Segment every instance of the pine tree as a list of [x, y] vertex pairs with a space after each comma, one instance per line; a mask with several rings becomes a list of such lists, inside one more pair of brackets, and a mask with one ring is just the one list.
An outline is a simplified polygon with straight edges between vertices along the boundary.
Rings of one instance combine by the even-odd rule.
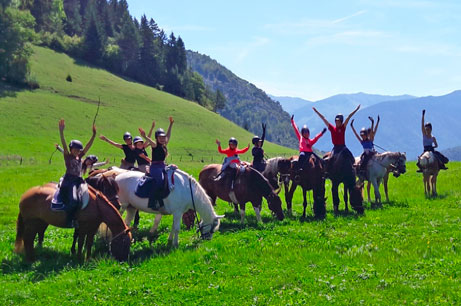
[[138, 62], [139, 50], [139, 46], [138, 33], [136, 28], [130, 15], [126, 12], [124, 19], [124, 21], [117, 39], [117, 43], [120, 49], [121, 54], [122, 58], [122, 70], [128, 73], [129, 75], [134, 77], [136, 74], [135, 67]]
[[98, 63], [102, 58], [104, 52], [105, 44], [105, 39], [104, 32], [101, 26], [97, 17], [95, 9], [93, 5], [88, 5], [86, 11], [86, 26], [84, 40], [84, 58], [89, 61], [94, 63]]
[[178, 68], [178, 73], [183, 74], [187, 69], [187, 62], [186, 51], [184, 43], [180, 36], [177, 40], [176, 43], [176, 64]]
[[80, 14], [80, 0], [64, 0], [63, 5], [64, 3], [64, 9], [66, 16], [64, 23], [64, 32], [70, 36], [76, 35], [80, 35], [83, 33], [82, 28], [82, 17]]
[[226, 99], [223, 93], [218, 89], [216, 91], [216, 95], [214, 109], [212, 109], [216, 112], [225, 108], [226, 100]]

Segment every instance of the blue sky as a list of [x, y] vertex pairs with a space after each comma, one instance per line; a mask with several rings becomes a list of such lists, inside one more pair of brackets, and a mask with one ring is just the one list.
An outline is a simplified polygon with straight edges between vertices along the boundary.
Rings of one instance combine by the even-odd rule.
[[185, 1], [152, 1], [128, 0], [131, 15], [138, 18], [143, 14], [153, 18], [168, 34], [172, 31], [183, 38], [187, 48], [210, 56], [239, 76], [253, 83], [269, 94], [300, 97], [311, 100], [318, 100], [335, 94], [361, 92], [392, 95], [409, 94], [417, 96], [442, 95], [461, 88], [461, 1], [390, 0], [312, 1], [272, 1], [268, 0], [242, 1], [213, 1], [209, 0]]

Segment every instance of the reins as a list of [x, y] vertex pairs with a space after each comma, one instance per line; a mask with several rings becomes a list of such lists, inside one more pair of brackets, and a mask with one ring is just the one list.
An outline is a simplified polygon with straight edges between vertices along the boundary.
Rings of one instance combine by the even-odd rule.
[[196, 221], [198, 229], [197, 234], [199, 230], [201, 233], [201, 228], [199, 218], [198, 220], [197, 212], [195, 204], [195, 202], [192, 189], [192, 180], [190, 176], [189, 177], [189, 181], [191, 197], [194, 211], [195, 215], [194, 217], [194, 221]]

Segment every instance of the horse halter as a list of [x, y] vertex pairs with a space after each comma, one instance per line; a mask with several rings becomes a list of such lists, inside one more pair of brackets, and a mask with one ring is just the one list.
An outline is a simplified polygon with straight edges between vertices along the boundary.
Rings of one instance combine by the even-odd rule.
[[[199, 221], [195, 204], [195, 202], [192, 189], [192, 180], [190, 176], [189, 177], [189, 183], [193, 207], [195, 214], [195, 219], [197, 224], [197, 228], [196, 233], [200, 232], [202, 240], [203, 239], [210, 239], [214, 232], [214, 231], [216, 220], [211, 224], [209, 224], [203, 225], [203, 221]], [[204, 228], [209, 225], [211, 226], [211, 227], [210, 231], [205, 233], [203, 231]]]

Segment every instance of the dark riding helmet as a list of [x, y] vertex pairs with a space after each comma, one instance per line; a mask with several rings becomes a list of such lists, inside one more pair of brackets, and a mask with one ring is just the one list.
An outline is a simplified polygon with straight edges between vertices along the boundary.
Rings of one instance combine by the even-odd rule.
[[163, 137], [166, 136], [165, 131], [161, 128], [159, 128], [155, 133], [155, 138], [159, 137]]
[[236, 138], [232, 137], [229, 139], [229, 144], [239, 145], [238, 144], [238, 142]]
[[92, 163], [96, 163], [98, 161], [98, 157], [95, 155], [90, 155], [88, 156], [87, 156], [86, 160], [90, 160]]
[[301, 130], [301, 134], [308, 133], [310, 133], [310, 131], [307, 125], [303, 125], [302, 129]]
[[344, 116], [341, 114], [337, 114], [335, 117], [335, 121], [338, 120], [339, 120], [342, 124], [344, 120]]
[[138, 136], [136, 136], [135, 138], [134, 136], [133, 143], [134, 144], [136, 144], [138, 142], [143, 142], [143, 141], [142, 137]]
[[128, 132], [125, 132], [123, 136], [124, 141], [125, 140], [128, 139], [132, 139], [132, 135]]
[[432, 124], [430, 122], [426, 122], [424, 126], [426, 127], [430, 127], [428, 128], [432, 129]]
[[69, 149], [73, 149], [73, 148], [81, 150], [83, 150], [83, 146], [81, 142], [78, 140], [71, 140], [71, 142], [69, 144]]
[[260, 141], [261, 140], [259, 136], [255, 135], [252, 139], [252, 144], [254, 145]]

